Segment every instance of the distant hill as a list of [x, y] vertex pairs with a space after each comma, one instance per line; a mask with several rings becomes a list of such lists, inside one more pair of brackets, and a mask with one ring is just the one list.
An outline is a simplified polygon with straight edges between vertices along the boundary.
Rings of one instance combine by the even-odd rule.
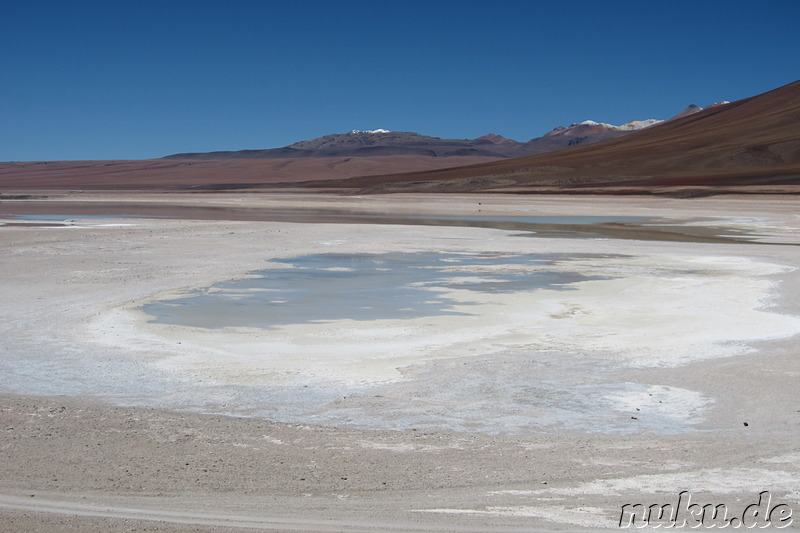
[[693, 106], [671, 119], [623, 137], [538, 155], [497, 161], [464, 167], [422, 172], [355, 178], [321, 184], [308, 183], [309, 187], [353, 188], [368, 192], [420, 191], [499, 192], [584, 192], [602, 187], [605, 191], [630, 192], [680, 187], [706, 188], [709, 194], [726, 187], [762, 187], [761, 192], [770, 192], [765, 185], [775, 191], [784, 186], [800, 187], [800, 81], [760, 95], [730, 103], [721, 102], [702, 110]]
[[297, 142], [285, 147], [270, 149], [173, 154], [163, 159], [200, 160], [252, 159], [289, 159], [390, 156], [459, 157], [470, 156], [496, 158], [510, 158], [547, 152], [622, 136], [659, 123], [660, 120], [650, 119], [642, 121], [633, 121], [621, 126], [617, 126], [589, 121], [556, 128], [545, 135], [523, 143], [495, 134], [489, 134], [473, 139], [446, 139], [409, 132], [395, 132], [382, 129], [366, 131], [356, 130], [346, 133], [328, 135], [310, 140]]

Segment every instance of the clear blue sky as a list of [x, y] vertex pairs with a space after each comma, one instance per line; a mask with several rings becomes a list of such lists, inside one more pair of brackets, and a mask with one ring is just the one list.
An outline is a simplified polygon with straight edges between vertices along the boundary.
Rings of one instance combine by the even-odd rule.
[[472, 138], [492, 132], [525, 142], [556, 127], [588, 119], [618, 124], [634, 119], [667, 118], [689, 105], [745, 98], [800, 79], [800, 1], [556, 1], [289, 1], [66, 1], [6, 0], [0, 12], [0, 161], [147, 158], [179, 152], [273, 148], [331, 133], [382, 128], [453, 138]]

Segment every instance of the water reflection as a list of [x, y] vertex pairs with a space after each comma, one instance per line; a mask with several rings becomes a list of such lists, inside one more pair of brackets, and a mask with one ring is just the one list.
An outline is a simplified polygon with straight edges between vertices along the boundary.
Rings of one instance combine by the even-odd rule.
[[454, 290], [485, 292], [510, 292], [542, 289], [569, 290], [572, 283], [606, 277], [586, 275], [554, 268], [555, 263], [571, 260], [576, 255], [558, 254], [442, 253], [438, 252], [394, 253], [376, 254], [316, 254], [272, 261], [276, 268], [253, 272], [247, 278], [220, 282], [206, 288], [188, 291], [179, 297], [145, 305], [141, 309], [154, 317], [155, 322], [204, 328], [251, 327], [268, 328], [281, 325], [339, 320], [409, 319], [424, 316], [465, 314], [462, 308], [470, 302], [448, 296]]

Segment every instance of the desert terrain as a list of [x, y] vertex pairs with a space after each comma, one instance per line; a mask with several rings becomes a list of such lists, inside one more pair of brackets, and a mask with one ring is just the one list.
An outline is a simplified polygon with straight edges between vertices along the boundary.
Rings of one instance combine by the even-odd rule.
[[[394, 194], [371, 196], [230, 190], [225, 193], [68, 191], [51, 182], [40, 188], [5, 187], [0, 201], [1, 293], [0, 376], [0, 531], [492, 531], [599, 530], [618, 527], [621, 505], [675, 503], [679, 491], [691, 491], [694, 502], [724, 504], [737, 513], [768, 490], [774, 500], [800, 512], [800, 361], [798, 357], [800, 208], [796, 195], [728, 195], [688, 200], [658, 197]], [[175, 315], [202, 297], [216, 296], [249, 312], [246, 298], [257, 292], [271, 305], [288, 305], [320, 278], [341, 289], [270, 321], [215, 324], [220, 315]], [[287, 286], [257, 285], [279, 274]], [[366, 278], [393, 282], [359, 285]]]
[[80, 190], [84, 189], [139, 190], [187, 190], [246, 189], [273, 183], [288, 184], [311, 180], [341, 179], [364, 175], [381, 174], [391, 171], [403, 172], [444, 168], [497, 160], [493, 157], [477, 156], [456, 156], [443, 158], [419, 156], [380, 156], [368, 157], [330, 157], [310, 159], [232, 159], [212, 160], [170, 159], [99, 161], [62, 161], [0, 162], [0, 173], [3, 190]]

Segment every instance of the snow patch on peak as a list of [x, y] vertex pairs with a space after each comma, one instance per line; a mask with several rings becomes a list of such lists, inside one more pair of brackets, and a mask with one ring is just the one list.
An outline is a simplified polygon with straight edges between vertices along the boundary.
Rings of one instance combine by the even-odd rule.
[[614, 129], [624, 131], [633, 131], [651, 127], [664, 121], [657, 119], [647, 119], [645, 120], [634, 120], [624, 124], [620, 126], [614, 126]]
[[591, 120], [587, 120], [573, 125], [574, 126], [601, 126], [610, 130], [619, 131], [634, 131], [652, 126], [663, 121], [656, 119], [648, 119], [646, 120], [634, 120], [619, 126], [607, 123], [600, 123]]
[[392, 131], [384, 129], [368, 130], [357, 130], [355, 129], [350, 131], [351, 134], [365, 134], [363, 133], [372, 134], [380, 134], [389, 133]]
[[607, 134], [632, 132], [651, 127], [664, 121], [657, 119], [648, 119], [644, 120], [634, 120], [619, 126], [607, 123], [598, 122], [591, 120], [586, 120], [582, 122], [572, 124], [568, 127], [558, 127], [545, 134], [545, 137], [566, 136], [579, 136], [586, 135], [590, 136]]

